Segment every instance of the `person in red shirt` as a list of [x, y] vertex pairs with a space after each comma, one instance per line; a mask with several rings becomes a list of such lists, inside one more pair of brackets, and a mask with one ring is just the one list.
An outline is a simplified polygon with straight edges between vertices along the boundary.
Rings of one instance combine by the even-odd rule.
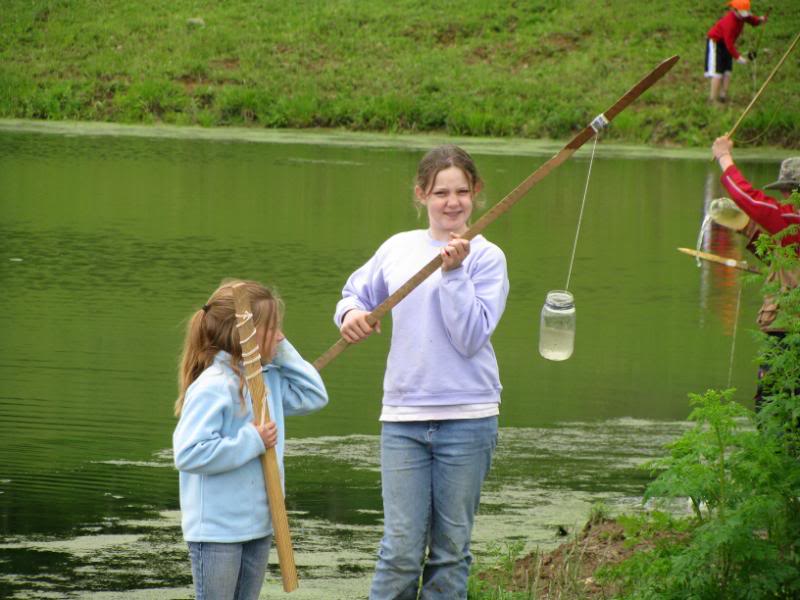
[[[781, 203], [776, 199], [753, 187], [737, 168], [732, 157], [733, 142], [726, 135], [716, 139], [712, 147], [712, 152], [723, 172], [720, 180], [734, 202], [759, 226], [761, 230], [773, 235], [792, 225], [800, 225], [800, 213], [796, 207], [790, 204]], [[778, 190], [784, 199], [788, 199], [793, 191], [800, 189], [800, 157], [791, 157], [782, 162], [778, 180], [763, 188]], [[781, 244], [785, 246], [796, 244], [800, 247], [800, 231], [784, 236]]]
[[746, 22], [755, 27], [766, 21], [766, 16], [755, 16], [750, 13], [750, 0], [731, 0], [728, 5], [732, 7], [707, 33], [705, 68], [705, 77], [710, 79], [710, 102], [726, 102], [727, 95], [734, 59], [741, 64], [747, 64], [748, 59], [741, 55], [737, 49], [735, 44]]
[[[722, 171], [721, 182], [739, 208], [748, 215], [750, 221], [741, 231], [748, 239], [748, 248], [752, 250], [752, 243], [763, 232], [774, 235], [789, 227], [795, 227], [779, 241], [783, 247], [792, 246], [800, 256], [800, 210], [792, 204], [783, 203], [753, 187], [736, 167], [732, 155], [733, 142], [726, 135], [716, 139], [712, 147], [712, 152]], [[785, 201], [792, 193], [800, 191], [800, 156], [785, 159], [781, 164], [778, 180], [763, 188], [779, 190]], [[757, 316], [758, 327], [768, 335], [783, 339], [786, 333], [776, 320], [779, 307], [774, 297], [766, 296]], [[800, 285], [800, 268], [778, 268], [769, 273], [767, 282], [777, 281], [783, 289], [792, 289]], [[762, 394], [763, 390], [762, 381], [766, 372], [766, 365], [760, 365], [758, 373], [759, 383], [755, 398], [756, 410], [760, 409], [763, 402]]]

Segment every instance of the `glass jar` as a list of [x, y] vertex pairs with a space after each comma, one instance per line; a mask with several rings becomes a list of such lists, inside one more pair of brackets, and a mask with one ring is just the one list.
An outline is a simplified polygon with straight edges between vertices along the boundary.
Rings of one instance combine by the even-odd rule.
[[734, 201], [725, 197], [712, 200], [709, 205], [708, 213], [715, 222], [730, 229], [737, 230], [741, 230], [749, 223], [749, 216], [743, 212]]
[[568, 359], [573, 353], [576, 321], [576, 313], [572, 294], [564, 290], [554, 290], [547, 293], [545, 303], [542, 308], [540, 322], [539, 351], [542, 357], [549, 360], [560, 361]]

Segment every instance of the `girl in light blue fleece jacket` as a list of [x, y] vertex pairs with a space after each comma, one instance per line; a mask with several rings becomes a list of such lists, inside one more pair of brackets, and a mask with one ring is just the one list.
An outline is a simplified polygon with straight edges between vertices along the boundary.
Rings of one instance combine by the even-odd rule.
[[472, 158], [457, 146], [443, 146], [430, 151], [419, 164], [415, 189], [416, 200], [427, 210], [429, 229], [399, 233], [383, 243], [372, 258], [352, 274], [345, 285], [334, 319], [345, 339], [354, 344], [381, 328], [371, 326], [366, 316], [439, 253], [444, 264], [392, 310], [392, 339], [384, 380], [381, 444], [381, 466], [384, 513], [384, 532], [370, 594], [370, 600], [452, 599], [466, 598], [471, 532], [483, 481], [488, 472], [496, 442], [501, 387], [496, 359], [490, 339], [503, 313], [509, 289], [505, 256], [499, 248], [480, 235], [468, 241], [460, 237], [467, 229], [475, 197], [483, 186]]
[[314, 367], [303, 359], [281, 332], [282, 302], [272, 291], [255, 282], [244, 282], [253, 312], [272, 422], [262, 426], [255, 421], [251, 399], [242, 377], [241, 352], [231, 286], [235, 280], [222, 283], [203, 307], [192, 315], [188, 324], [179, 376], [179, 395], [174, 409], [179, 421], [173, 435], [174, 462], [180, 473], [180, 497], [183, 535], [188, 544], [197, 600], [257, 599], [262, 587], [272, 535], [272, 528], [260, 457], [267, 447], [276, 446], [279, 467], [283, 478], [284, 415], [303, 415], [326, 406], [327, 396], [323, 382]]

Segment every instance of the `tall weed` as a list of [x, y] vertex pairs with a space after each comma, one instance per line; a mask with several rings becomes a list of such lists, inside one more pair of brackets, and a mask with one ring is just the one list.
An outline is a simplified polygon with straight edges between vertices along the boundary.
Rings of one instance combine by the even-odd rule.
[[[696, 425], [668, 447], [669, 455], [650, 464], [659, 474], [646, 491], [645, 500], [689, 498], [694, 515], [686, 535], [674, 537], [651, 552], [638, 554], [615, 569], [607, 570], [606, 576], [622, 584], [625, 599], [675, 598], [720, 599], [797, 598], [800, 594], [800, 380], [800, 288], [782, 289], [775, 283], [764, 284], [764, 292], [776, 298], [781, 310], [775, 324], [787, 331], [784, 337], [761, 334], [759, 362], [768, 368], [762, 383], [764, 403], [758, 414], [731, 401], [733, 390], [708, 390], [704, 395], [690, 395], [694, 408], [689, 418]], [[764, 274], [783, 269], [800, 269], [796, 245], [782, 246], [781, 241], [792, 229], [773, 237], [761, 236], [757, 251], [768, 264]]]

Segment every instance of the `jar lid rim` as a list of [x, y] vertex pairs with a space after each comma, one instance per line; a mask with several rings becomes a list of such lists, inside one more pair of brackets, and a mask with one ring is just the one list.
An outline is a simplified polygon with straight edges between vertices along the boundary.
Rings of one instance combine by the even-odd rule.
[[563, 308], [568, 308], [574, 306], [574, 298], [571, 292], [564, 290], [550, 290], [546, 296], [545, 303]]

